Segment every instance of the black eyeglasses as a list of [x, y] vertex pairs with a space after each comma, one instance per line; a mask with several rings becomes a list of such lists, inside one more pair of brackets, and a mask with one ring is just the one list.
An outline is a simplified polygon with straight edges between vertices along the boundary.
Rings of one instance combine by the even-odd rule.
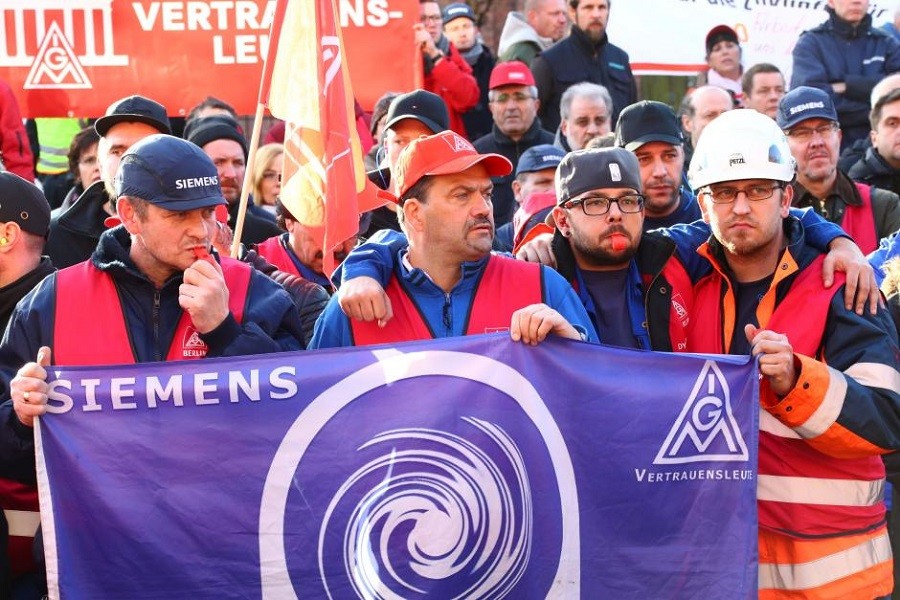
[[622, 213], [637, 213], [643, 210], [645, 199], [643, 195], [639, 194], [627, 194], [616, 198], [612, 198], [603, 196], [590, 196], [571, 201], [565, 204], [566, 209], [570, 209], [577, 205], [580, 205], [584, 213], [589, 216], [598, 216], [608, 213], [614, 202]]
[[754, 185], [743, 188], [725, 187], [714, 190], [708, 187], [701, 191], [711, 196], [714, 204], [729, 204], [735, 202], [740, 193], [744, 193], [750, 201], [759, 201], [767, 199], [771, 197], [776, 189], [782, 189], [782, 185], [778, 184], [773, 186], [767, 185]]

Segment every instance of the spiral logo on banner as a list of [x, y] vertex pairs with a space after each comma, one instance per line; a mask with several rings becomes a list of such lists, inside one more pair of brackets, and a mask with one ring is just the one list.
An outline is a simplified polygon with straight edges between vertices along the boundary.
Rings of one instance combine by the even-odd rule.
[[[520, 579], [527, 561], [533, 522], [531, 491], [521, 453], [506, 433], [491, 424], [474, 419], [464, 419], [487, 435], [502, 458], [502, 463], [463, 438], [438, 431], [422, 430], [397, 430], [377, 437], [370, 443], [388, 448], [386, 452], [354, 473], [340, 489], [330, 507], [320, 533], [319, 556], [329, 555], [325, 548], [329, 539], [342, 540], [345, 574], [359, 597], [379, 598], [381, 589], [398, 590], [403, 597], [422, 592], [421, 582], [463, 578], [458, 588], [463, 597], [501, 597]], [[398, 556], [387, 552], [395, 535], [405, 538], [407, 551]], [[351, 506], [349, 523], [333, 522], [337, 507], [348, 502]], [[370, 488], [364, 483], [375, 473], [381, 484]], [[320, 573], [328, 589], [328, 574]]]
[[288, 429], [270, 465], [260, 505], [259, 538], [262, 597], [266, 599], [308, 597], [349, 598], [504, 598], [529, 593], [551, 597], [577, 597], [580, 592], [580, 551], [578, 499], [573, 464], [558, 427], [537, 391], [517, 370], [488, 357], [460, 352], [426, 351], [403, 354], [389, 349], [375, 353], [379, 360], [338, 382], [315, 398]]

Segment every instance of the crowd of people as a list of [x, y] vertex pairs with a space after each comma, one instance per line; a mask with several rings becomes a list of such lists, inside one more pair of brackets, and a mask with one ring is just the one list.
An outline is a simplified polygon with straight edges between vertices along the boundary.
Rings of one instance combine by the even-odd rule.
[[[760, 598], [885, 598], [892, 594], [900, 532], [886, 483], [900, 478], [900, 351], [900, 43], [890, 31], [873, 27], [866, 0], [829, 0], [825, 22], [801, 35], [794, 50], [790, 86], [774, 64], [742, 65], [739, 35], [728, 25], [714, 26], [704, 39], [708, 69], [677, 107], [640, 97], [627, 54], [607, 37], [610, 0], [523, 0], [521, 11], [508, 13], [496, 54], [480, 40], [476, 13], [468, 4], [421, 0], [413, 37], [421, 53], [425, 89], [386, 93], [370, 114], [357, 114], [371, 181], [396, 201], [359, 217], [359, 234], [330, 250], [341, 269], [333, 278], [324, 274], [320, 231], [301, 222], [280, 200], [283, 129], [273, 128], [248, 171], [248, 143], [233, 107], [215, 97], [204, 98], [176, 128], [163, 105], [139, 94], [120, 98], [93, 122], [36, 119], [27, 131], [1, 85], [0, 296], [4, 333], [0, 348], [0, 495], [9, 546], [0, 595], [39, 599], [43, 591], [33, 437], [34, 419], [46, 411], [48, 366], [181, 360], [406, 341], [507, 330], [514, 341], [536, 345], [551, 335], [642, 350], [754, 355], [759, 360], [761, 409], [758, 477]], [[229, 256], [246, 176], [252, 190], [235, 259]], [[77, 324], [95, 313], [89, 328]]]

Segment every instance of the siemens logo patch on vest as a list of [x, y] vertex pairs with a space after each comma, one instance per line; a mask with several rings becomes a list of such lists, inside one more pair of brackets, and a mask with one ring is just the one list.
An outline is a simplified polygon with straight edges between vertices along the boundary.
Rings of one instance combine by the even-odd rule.
[[175, 181], [176, 189], [188, 189], [211, 186], [218, 186], [218, 180], [217, 176], [212, 176], [210, 177], [189, 178], [183, 179], [179, 179]]

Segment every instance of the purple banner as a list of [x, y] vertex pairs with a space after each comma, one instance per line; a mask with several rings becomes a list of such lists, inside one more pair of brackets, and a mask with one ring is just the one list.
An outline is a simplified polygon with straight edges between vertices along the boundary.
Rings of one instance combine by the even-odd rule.
[[382, 347], [111, 367], [55, 369], [51, 409], [38, 428], [38, 469], [50, 593], [63, 598], [507, 598], [583, 597], [756, 598], [756, 466], [758, 383], [755, 365], [740, 357], [675, 355], [623, 350], [556, 339], [531, 348], [497, 334]]

